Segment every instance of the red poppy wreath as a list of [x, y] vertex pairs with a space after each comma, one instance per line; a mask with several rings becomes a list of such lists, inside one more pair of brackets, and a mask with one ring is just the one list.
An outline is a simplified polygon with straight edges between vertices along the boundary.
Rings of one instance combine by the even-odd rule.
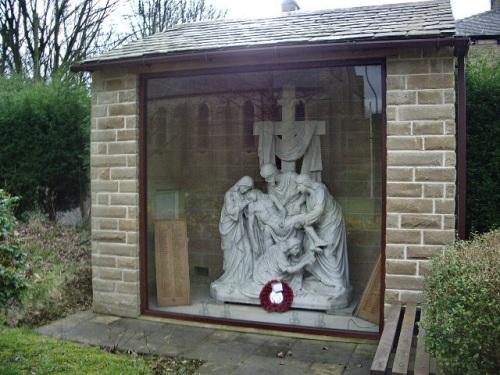
[[285, 312], [289, 310], [293, 302], [293, 291], [289, 285], [285, 281], [272, 280], [265, 284], [260, 293], [260, 299], [261, 305], [266, 311], [271, 312]]

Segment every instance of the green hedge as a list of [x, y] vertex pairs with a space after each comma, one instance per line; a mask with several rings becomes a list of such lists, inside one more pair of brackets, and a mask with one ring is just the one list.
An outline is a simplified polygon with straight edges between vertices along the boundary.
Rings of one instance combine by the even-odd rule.
[[467, 227], [469, 232], [485, 232], [500, 225], [500, 62], [496, 62], [477, 59], [470, 62], [467, 66], [467, 144]]
[[471, 242], [459, 242], [452, 248], [447, 249], [442, 255], [435, 257], [432, 261], [431, 269], [426, 281], [425, 300], [425, 311], [422, 324], [426, 331], [426, 343], [428, 351], [435, 356], [443, 367], [445, 374], [497, 374], [500, 367], [500, 353], [498, 346], [500, 339], [500, 230], [476, 236]]
[[88, 91], [84, 86], [69, 80], [62, 82], [55, 80], [48, 83], [41, 82], [37, 83], [17, 78], [2, 78], [0, 84], [0, 187], [21, 198], [19, 206], [21, 211], [38, 208], [53, 216], [56, 210], [65, 209], [77, 205], [84, 196], [88, 181], [89, 127], [90, 101]]

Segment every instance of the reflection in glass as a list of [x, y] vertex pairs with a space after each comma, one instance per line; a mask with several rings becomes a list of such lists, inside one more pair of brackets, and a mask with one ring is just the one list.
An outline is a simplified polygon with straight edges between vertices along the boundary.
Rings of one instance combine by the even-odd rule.
[[[148, 79], [146, 93], [147, 161], [148, 292], [150, 308], [171, 312], [246, 320], [329, 328], [366, 330], [377, 331], [377, 325], [353, 317], [356, 303], [362, 294], [380, 251], [381, 237], [381, 174], [382, 78], [380, 65], [351, 66], [155, 78]], [[253, 178], [257, 188], [265, 191], [265, 185], [259, 173], [258, 142], [253, 130], [256, 123], [266, 121], [283, 121], [282, 97], [285, 87], [293, 87], [295, 91], [294, 121], [320, 121], [325, 123], [325, 133], [320, 135], [322, 165], [321, 180], [342, 207], [346, 224], [350, 275], [354, 293], [354, 303], [350, 308], [328, 314], [316, 311], [294, 310], [283, 315], [269, 315], [257, 306], [229, 304], [218, 306], [209, 296], [209, 284], [223, 275], [223, 259], [218, 226], [225, 192], [243, 176], [247, 175]], [[157, 307], [155, 280], [163, 275], [155, 275], [154, 222], [163, 219], [185, 220], [187, 226], [189, 269], [191, 288], [191, 306]], [[300, 160], [296, 166], [298, 172], [302, 166]]]

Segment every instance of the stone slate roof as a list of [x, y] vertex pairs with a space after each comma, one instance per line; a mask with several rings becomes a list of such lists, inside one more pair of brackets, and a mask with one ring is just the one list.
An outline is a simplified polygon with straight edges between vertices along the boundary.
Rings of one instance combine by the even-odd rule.
[[489, 36], [496, 37], [500, 37], [500, 9], [495, 9], [490, 11], [485, 12], [466, 18], [457, 21], [456, 26], [457, 30], [457, 34], [472, 37], [484, 37]]
[[151, 57], [165, 55], [195, 52], [296, 44], [333, 43], [352, 41], [361, 41], [422, 38], [454, 36], [455, 32], [455, 24], [450, 5], [449, 0], [428, 1], [316, 11], [312, 12], [292, 12], [271, 18], [208, 21], [179, 25], [171, 29], [119, 47], [93, 58], [88, 59], [82, 63], [96, 63], [104, 61]]

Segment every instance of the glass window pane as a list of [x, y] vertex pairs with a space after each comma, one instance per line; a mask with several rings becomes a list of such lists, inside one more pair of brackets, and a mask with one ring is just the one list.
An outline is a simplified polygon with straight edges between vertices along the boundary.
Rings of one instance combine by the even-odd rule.
[[[379, 255], [381, 245], [382, 185], [382, 74], [380, 65], [309, 68], [154, 78], [148, 79], [146, 87], [147, 201], [148, 300], [150, 309], [168, 312], [280, 324], [321, 328], [378, 331], [378, 325], [356, 317], [355, 311]], [[221, 277], [234, 259], [221, 249], [221, 212], [224, 206], [226, 193], [244, 176], [252, 177], [254, 188], [263, 191], [262, 202], [267, 199], [268, 185], [260, 174], [264, 149], [274, 153], [267, 158], [283, 172], [308, 172], [312, 180], [320, 181], [341, 209], [345, 227], [351, 301], [345, 307], [328, 310], [305, 305], [283, 314], [269, 314], [260, 307], [247, 301], [218, 303], [210, 292], [212, 283]], [[314, 234], [307, 231], [303, 222], [301, 244], [297, 254], [285, 247], [285, 266], [273, 253], [270, 261], [281, 264], [280, 272], [291, 275], [291, 269], [305, 259], [307, 247], [316, 251], [310, 266], [299, 268], [299, 281], [325, 283], [315, 279], [314, 265], [327, 245], [311, 246], [307, 241], [314, 243]], [[253, 267], [263, 262], [251, 243], [247, 254], [236, 253], [236, 261], [251, 265], [247, 284], [255, 282]], [[189, 283], [189, 303], [160, 305], [158, 297], [162, 293], [184, 294], [183, 283]], [[181, 230], [159, 233], [157, 228], [168, 228], [154, 224], [165, 221], [186, 223], [186, 249], [179, 251]], [[166, 276], [163, 266], [169, 262], [180, 264], [185, 260], [189, 268], [189, 275], [178, 274], [176, 267]], [[242, 230], [247, 236], [249, 218], [252, 214], [246, 204], [241, 211]], [[259, 129], [271, 129], [272, 146], [265, 145]], [[267, 251], [274, 245], [286, 243], [271, 236], [268, 244], [261, 247]], [[299, 205], [297, 213], [311, 213], [306, 202]], [[310, 226], [323, 237], [317, 220]], [[292, 217], [289, 207], [285, 207], [284, 218]], [[225, 251], [240, 251], [241, 247], [236, 246]], [[236, 285], [237, 295], [242, 286]]]

